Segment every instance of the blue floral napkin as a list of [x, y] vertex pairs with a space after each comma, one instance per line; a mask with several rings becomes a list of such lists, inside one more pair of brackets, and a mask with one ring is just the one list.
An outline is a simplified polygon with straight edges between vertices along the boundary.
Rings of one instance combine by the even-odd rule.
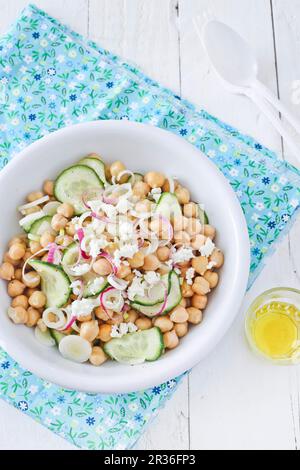
[[[288, 164], [279, 160], [275, 154], [251, 138], [242, 134], [153, 81], [139, 70], [106, 51], [91, 41], [87, 41], [34, 6], [28, 6], [7, 34], [0, 39], [0, 169], [21, 150], [32, 142], [59, 128], [83, 121], [99, 119], [129, 119], [164, 128], [181, 136], [204, 152], [219, 168], [230, 182], [239, 199], [247, 221], [251, 245], [251, 260], [250, 285], [273, 249], [274, 244], [292, 223], [299, 207], [300, 189], [300, 171]], [[132, 447], [144, 428], [172, 394], [181, 379], [175, 379], [147, 391], [122, 395], [92, 395], [64, 389], [44, 381], [24, 370], [4, 352], [0, 350], [0, 396], [8, 402], [78, 447], [93, 449], [123, 449]]]

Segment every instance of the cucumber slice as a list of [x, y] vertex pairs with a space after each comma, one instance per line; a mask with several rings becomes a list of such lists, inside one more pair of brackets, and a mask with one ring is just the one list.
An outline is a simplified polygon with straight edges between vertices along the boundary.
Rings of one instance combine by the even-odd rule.
[[[108, 285], [107, 279], [105, 277], [103, 282], [100, 284], [96, 281], [100, 276], [93, 272], [89, 272], [81, 277], [84, 283], [84, 287], [83, 296], [85, 298], [96, 296], [100, 294]], [[72, 244], [68, 246], [64, 252], [61, 264], [63, 269], [76, 263], [78, 256], [78, 246], [76, 243], [72, 243]]]
[[58, 331], [59, 330], [50, 329], [50, 333], [56, 345], [59, 346], [60, 341], [66, 336], [66, 335]]
[[37, 325], [35, 328], [35, 337], [42, 345], [47, 347], [51, 347], [55, 346], [55, 341], [54, 339], [51, 335], [49, 330], [47, 330], [44, 332], [43, 333]]
[[80, 165], [84, 165], [89, 167], [95, 171], [97, 175], [103, 183], [107, 183], [107, 181], [105, 175], [105, 166], [103, 162], [99, 159], [92, 157], [86, 157], [82, 159], [79, 162]]
[[24, 232], [29, 232], [30, 229], [33, 223], [37, 220], [41, 218], [45, 215], [43, 211], [39, 211], [34, 213], [33, 213], [26, 216], [22, 218], [19, 222], [20, 226], [26, 231]]
[[169, 220], [173, 220], [177, 218], [175, 217], [180, 217], [182, 216], [182, 212], [181, 207], [175, 194], [164, 192], [160, 197], [156, 205], [155, 212], [155, 214], [159, 214], [168, 219]]
[[43, 212], [47, 215], [52, 216], [56, 214], [57, 212], [57, 210], [61, 204], [60, 202], [55, 201], [51, 201], [49, 202], [43, 206]]
[[50, 263], [38, 260], [31, 260], [28, 264], [40, 274], [41, 278], [41, 288], [47, 299], [46, 308], [51, 307], [55, 307], [59, 308], [66, 304], [71, 294], [70, 280], [66, 274], [61, 267]]
[[83, 165], [77, 165], [68, 168], [61, 173], [55, 181], [54, 192], [55, 198], [61, 202], [68, 202], [74, 207], [76, 215], [80, 215], [87, 210], [83, 203], [82, 196], [87, 190], [94, 188], [102, 188], [103, 184], [93, 169]]
[[63, 357], [72, 361], [80, 363], [86, 362], [89, 358], [91, 354], [92, 350], [91, 344], [83, 338], [77, 335], [68, 335], [63, 338], [59, 343], [59, 350]]
[[147, 330], [135, 332], [127, 334], [120, 338], [115, 338], [104, 344], [104, 350], [107, 355], [118, 362], [131, 365], [138, 364], [148, 361], [155, 361], [160, 357], [164, 349], [163, 339], [161, 331], [156, 327]]
[[139, 173], [134, 173], [133, 176], [130, 177], [128, 181], [128, 182], [132, 184], [132, 185], [138, 182], [143, 181], [143, 175]]
[[165, 286], [165, 287], [160, 283], [152, 287], [150, 291], [148, 296], [140, 296], [136, 295], [134, 299], [133, 303], [144, 306], [153, 306], [163, 302], [165, 293], [165, 288], [169, 289], [169, 274], [165, 274], [167, 275], [162, 276], [162, 281]]
[[199, 204], [198, 203], [198, 208], [197, 215], [202, 225], [209, 224], [209, 219], [207, 213], [201, 208]]
[[48, 215], [45, 216], [35, 221], [31, 226], [29, 232], [31, 234], [40, 236], [46, 231], [54, 232], [53, 231], [51, 224], [52, 217]]
[[[181, 302], [182, 296], [180, 284], [178, 275], [172, 270], [169, 274], [169, 290], [166, 305], [163, 311], [160, 315], [166, 314], [174, 308]], [[145, 315], [151, 318], [156, 316], [160, 311], [164, 303], [160, 303], [153, 306], [144, 306], [133, 302], [131, 305], [133, 309], [139, 311]]]

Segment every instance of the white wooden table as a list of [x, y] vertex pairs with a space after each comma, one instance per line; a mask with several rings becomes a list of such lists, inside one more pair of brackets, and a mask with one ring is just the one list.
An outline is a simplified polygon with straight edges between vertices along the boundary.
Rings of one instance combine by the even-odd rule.
[[[292, 103], [292, 88], [300, 78], [300, 0], [35, 0], [37, 5], [78, 31], [140, 66], [149, 74], [165, 85], [202, 106], [210, 112], [250, 134], [292, 161], [280, 138], [261, 114], [246, 98], [231, 95], [223, 89], [210, 69], [191, 21], [197, 14], [203, 18], [204, 12], [228, 23], [252, 43], [260, 62], [260, 78], [300, 117], [300, 107]], [[299, 221], [281, 245], [246, 297], [238, 317], [227, 335], [211, 355], [195, 368], [154, 423], [140, 439], [137, 449], [293, 449], [300, 447], [299, 368], [273, 367], [257, 359], [249, 352], [244, 338], [243, 325], [244, 312], [252, 298], [265, 289], [280, 285], [300, 287], [300, 252], [299, 248], [300, 226]], [[0, 449], [72, 449], [71, 445], [0, 400]], [[0, 0], [0, 33], [4, 32], [28, 2], [24, 0]]]

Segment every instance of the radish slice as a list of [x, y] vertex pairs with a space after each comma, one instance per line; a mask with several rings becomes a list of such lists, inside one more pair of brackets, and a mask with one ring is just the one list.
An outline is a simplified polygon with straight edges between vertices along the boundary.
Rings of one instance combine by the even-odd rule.
[[35, 335], [35, 337], [42, 345], [47, 347], [51, 347], [55, 346], [55, 341], [53, 337], [51, 335], [48, 329], [44, 332], [42, 332], [38, 326], [36, 326], [34, 331]]
[[22, 205], [18, 207], [18, 210], [22, 213], [28, 209], [36, 206], [45, 202], [49, 201], [49, 197], [50, 196], [46, 195], [32, 202]]
[[[60, 330], [64, 329], [66, 324], [66, 316], [64, 312], [60, 309], [58, 308], [53, 307], [46, 309], [43, 313], [42, 318], [47, 327], [50, 328]], [[54, 314], [59, 318], [55, 321], [51, 321], [49, 318], [50, 314]]]
[[89, 358], [91, 354], [92, 350], [91, 344], [88, 341], [81, 337], [76, 335], [69, 335], [62, 339], [59, 344], [59, 350], [63, 357], [72, 361], [80, 363], [86, 362]]
[[127, 288], [128, 284], [128, 282], [122, 279], [117, 278], [114, 274], [110, 274], [107, 278], [107, 280], [111, 286], [118, 290], [124, 290]]
[[49, 201], [43, 208], [43, 212], [47, 215], [52, 216], [56, 214], [57, 210], [61, 204], [62, 203], [60, 203], [56, 201]]

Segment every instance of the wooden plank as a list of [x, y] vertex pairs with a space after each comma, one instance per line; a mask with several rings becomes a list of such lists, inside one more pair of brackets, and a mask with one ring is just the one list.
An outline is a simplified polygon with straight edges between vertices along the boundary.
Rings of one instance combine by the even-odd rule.
[[[295, 444], [295, 434], [293, 424], [293, 410], [291, 406], [290, 370], [273, 367], [257, 359], [248, 351], [243, 332], [244, 313], [251, 299], [268, 287], [285, 284], [291, 285], [296, 283], [289, 258], [288, 240], [280, 245], [278, 253], [268, 263], [268, 267], [261, 275], [247, 296], [237, 319], [224, 339], [212, 354], [192, 371], [190, 378], [190, 425], [192, 449], [230, 449], [293, 448]], [[280, 152], [282, 141], [267, 121], [250, 101], [240, 96], [233, 96], [224, 89], [212, 72], [201, 45], [192, 27], [192, 19], [197, 15], [202, 16], [205, 12], [230, 25], [238, 31], [252, 44], [259, 59], [260, 67], [260, 79], [276, 93], [276, 75], [271, 10], [269, 0], [253, 0], [247, 3], [236, 0], [192, 0], [188, 2], [180, 0], [179, 5], [180, 29], [182, 93], [205, 108], [213, 114], [218, 116]]]
[[[128, 2], [121, 0], [90, 0], [89, 21], [89, 31], [90, 37], [106, 48], [137, 64], [148, 74], [162, 83], [180, 92], [178, 35], [176, 27], [177, 12], [176, 7], [176, 1], [162, 0], [132, 0]], [[189, 445], [188, 440], [188, 384], [186, 378], [176, 394], [138, 442], [137, 449], [187, 449]]]

